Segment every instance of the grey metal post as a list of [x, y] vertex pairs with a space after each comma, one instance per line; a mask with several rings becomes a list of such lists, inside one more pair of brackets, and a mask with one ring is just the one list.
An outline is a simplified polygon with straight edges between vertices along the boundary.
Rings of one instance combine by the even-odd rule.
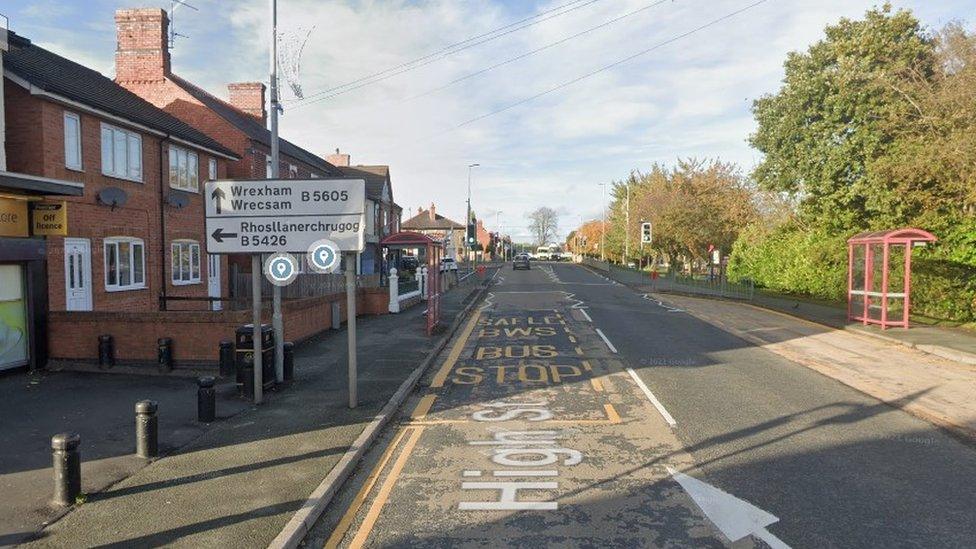
[[356, 324], [356, 253], [346, 253], [345, 270], [346, 282], [348, 345], [348, 377], [349, 399], [349, 408], [357, 408], [357, 359]]
[[80, 435], [71, 433], [60, 433], [53, 436], [51, 441], [54, 477], [54, 493], [53, 504], [64, 507], [72, 505], [81, 491], [80, 468], [80, 453], [78, 449], [80, 442]]
[[135, 407], [136, 433], [136, 454], [140, 457], [147, 459], [158, 456], [158, 419], [157, 415], [158, 405], [155, 401], [149, 400], [144, 400], [136, 403]]
[[261, 312], [261, 282], [262, 271], [260, 255], [254, 253], [251, 266], [252, 274], [253, 325], [253, 366], [254, 404], [261, 404], [263, 397], [263, 375], [262, 336], [261, 327], [262, 323]]
[[216, 403], [215, 377], [209, 376], [204, 376], [197, 379], [198, 389], [197, 395], [198, 413], [198, 421], [206, 423], [215, 421]]
[[[277, 180], [280, 176], [280, 152], [278, 132], [278, 117], [279, 113], [277, 71], [277, 21], [276, 0], [270, 0], [272, 30], [270, 52], [270, 103], [271, 111], [270, 115], [271, 145], [271, 178]], [[282, 290], [280, 286], [273, 284], [272, 307], [272, 323], [275, 341], [275, 377], [277, 383], [282, 383], [284, 379], [283, 361], [284, 357], [284, 333], [282, 309]]]

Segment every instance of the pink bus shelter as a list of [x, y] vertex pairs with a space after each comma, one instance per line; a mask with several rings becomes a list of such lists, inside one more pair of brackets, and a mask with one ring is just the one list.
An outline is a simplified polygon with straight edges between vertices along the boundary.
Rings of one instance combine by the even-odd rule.
[[879, 324], [883, 330], [892, 326], [909, 328], [911, 276], [911, 256], [913, 247], [936, 241], [936, 237], [927, 231], [910, 228], [860, 233], [848, 240], [849, 252], [848, 295], [848, 320], [860, 320], [864, 324]]

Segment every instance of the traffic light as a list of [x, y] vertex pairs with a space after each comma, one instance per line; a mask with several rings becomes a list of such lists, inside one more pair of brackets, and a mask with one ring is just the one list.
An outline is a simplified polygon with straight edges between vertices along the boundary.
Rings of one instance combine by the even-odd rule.
[[652, 244], [652, 224], [649, 222], [642, 222], [641, 241], [642, 244]]
[[476, 231], [476, 225], [473, 223], [469, 223], [467, 226], [467, 237], [466, 241], [469, 247], [474, 248], [477, 242]]

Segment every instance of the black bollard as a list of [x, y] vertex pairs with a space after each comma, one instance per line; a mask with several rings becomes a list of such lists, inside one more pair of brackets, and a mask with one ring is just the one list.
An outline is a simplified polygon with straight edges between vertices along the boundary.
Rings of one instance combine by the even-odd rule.
[[69, 433], [60, 433], [53, 436], [51, 441], [53, 458], [54, 480], [54, 504], [63, 507], [73, 505], [81, 492], [80, 453], [79, 448], [81, 435]]
[[161, 372], [170, 372], [173, 368], [173, 356], [172, 339], [167, 337], [158, 338], [158, 367]]
[[98, 338], [98, 356], [99, 366], [102, 368], [110, 368], [115, 365], [114, 350], [114, 340], [112, 335], [100, 335]]
[[294, 342], [286, 342], [283, 344], [284, 350], [283, 373], [283, 380], [286, 382], [291, 382], [294, 377]]
[[229, 377], [235, 374], [235, 354], [234, 343], [229, 340], [222, 340], [219, 344], [219, 373], [220, 377]]
[[158, 419], [157, 415], [158, 405], [155, 401], [149, 400], [144, 400], [136, 403], [135, 409], [136, 417], [136, 454], [140, 457], [147, 459], [155, 458], [158, 454]]
[[215, 383], [215, 378], [211, 376], [204, 376], [197, 379], [198, 387], [197, 395], [198, 399], [198, 421], [206, 423], [214, 422], [215, 418], [216, 398]]

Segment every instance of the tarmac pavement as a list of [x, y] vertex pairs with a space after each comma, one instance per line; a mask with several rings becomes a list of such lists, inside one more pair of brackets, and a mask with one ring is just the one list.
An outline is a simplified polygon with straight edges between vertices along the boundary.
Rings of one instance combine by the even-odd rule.
[[[679, 306], [638, 292], [573, 264], [535, 264], [529, 273], [504, 269], [483, 308], [408, 403], [399, 422], [391, 425], [308, 537], [307, 546], [376, 547], [423, 546], [607, 546], [938, 547], [971, 547], [976, 531], [976, 452], [943, 430], [783, 356], [689, 314]], [[827, 356], [840, 352], [813, 337], [805, 350]], [[879, 361], [918, 357], [908, 349], [892, 348]], [[902, 404], [922, 399], [927, 390], [905, 393]], [[735, 326], [737, 319], [718, 311], [717, 316]]]

